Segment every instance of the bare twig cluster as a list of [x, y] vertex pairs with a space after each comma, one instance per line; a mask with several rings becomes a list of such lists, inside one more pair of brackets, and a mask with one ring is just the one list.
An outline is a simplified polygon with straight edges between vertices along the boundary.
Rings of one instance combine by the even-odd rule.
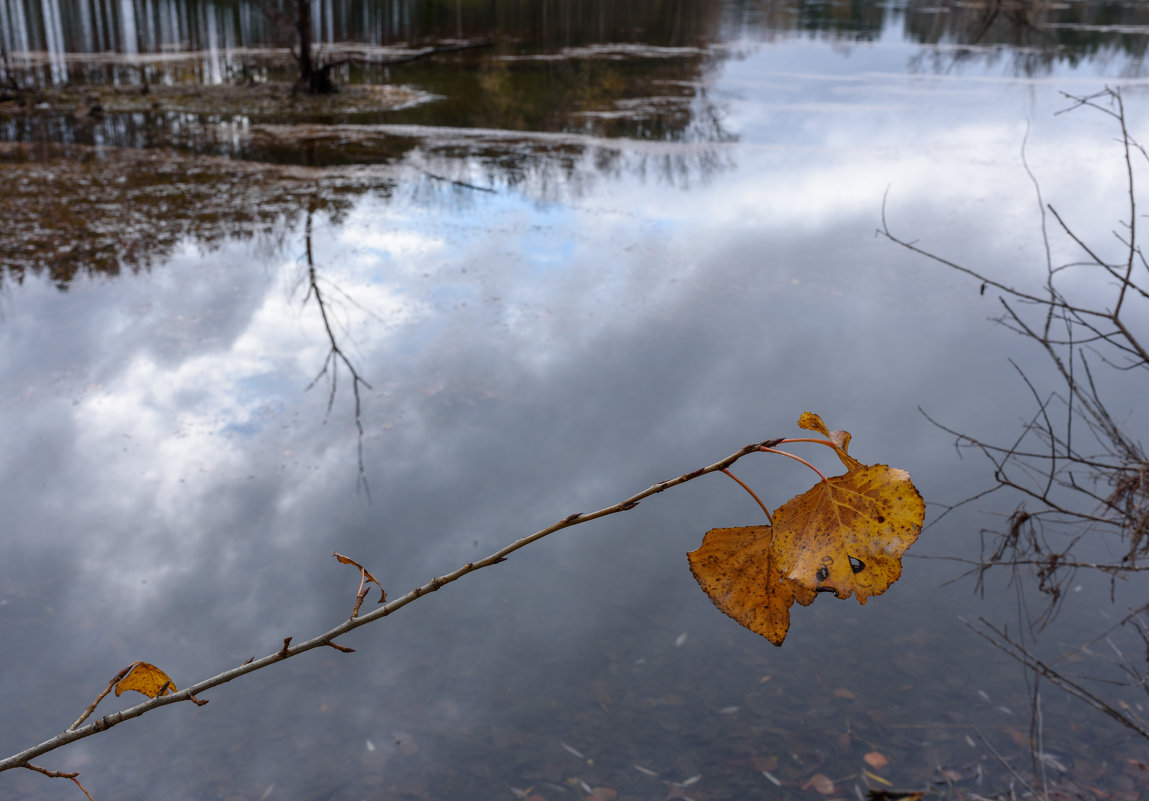
[[[892, 233], [883, 213], [881, 233], [896, 244], [963, 273], [1000, 292], [1001, 323], [1042, 348], [1062, 382], [1060, 389], [1042, 394], [1019, 365], [1014, 365], [1033, 396], [1035, 409], [1015, 440], [1005, 443], [990, 442], [935, 421], [938, 426], [955, 436], [957, 447], [979, 451], [993, 467], [994, 486], [963, 504], [1001, 490], [1012, 490], [1024, 498], [1004, 531], [990, 533], [977, 572], [998, 566], [1027, 566], [1036, 569], [1039, 586], [1052, 603], [1037, 625], [1046, 624], [1062, 598], [1074, 570], [1084, 567], [1096, 568], [1115, 578], [1141, 570], [1137, 560], [1149, 555], [1149, 456], [1131, 432], [1130, 421], [1113, 416], [1100, 385], [1098, 368], [1149, 374], [1149, 348], [1137, 331], [1149, 314], [1149, 267], [1138, 239], [1138, 212], [1135, 188], [1135, 163], [1149, 161], [1149, 155], [1128, 131], [1121, 94], [1109, 89], [1086, 97], [1065, 96], [1073, 102], [1069, 109], [1088, 108], [1111, 117], [1118, 130], [1128, 182], [1128, 217], [1113, 234], [1122, 245], [1123, 257], [1117, 264], [1108, 261], [1073, 230], [1053, 205], [1041, 204], [1046, 259], [1044, 285], [1034, 290], [1018, 288], [937, 255]], [[1074, 550], [1084, 535], [1100, 531], [1119, 536], [1125, 555], [1110, 564], [1078, 559]], [[1083, 303], [1060, 289], [1069, 273], [1109, 283], [1113, 290], [1103, 304]], [[1079, 260], [1064, 264], [1054, 264], [1045, 225], [1046, 213], [1083, 254]], [[1066, 539], [1055, 541], [1051, 533], [1072, 531]]]
[[[997, 321], [1042, 349], [1059, 385], [1052, 392], [1040, 390], [1021, 366], [1013, 364], [1033, 399], [1034, 408], [1012, 442], [991, 442], [929, 418], [933, 423], [954, 436], [957, 449], [980, 452], [994, 470], [992, 487], [949, 507], [945, 511], [1005, 490], [1022, 498], [1002, 530], [983, 532], [981, 558], [967, 561], [982, 590], [988, 571], [1005, 567], [1015, 580], [1027, 575], [1048, 602], [1037, 613], [1022, 612], [1030, 636], [1035, 636], [1054, 619], [1079, 570], [1108, 575], [1112, 590], [1149, 569], [1143, 562], [1149, 554], [1149, 458], [1135, 432], [1144, 431], [1144, 409], [1113, 411], [1104, 388], [1113, 377], [1136, 380], [1149, 377], [1149, 343], [1143, 338], [1149, 314], [1149, 266], [1139, 240], [1136, 174], [1149, 163], [1149, 154], [1129, 131], [1122, 94], [1109, 88], [1088, 96], [1065, 95], [1070, 104], [1061, 113], [1083, 108], [1107, 116], [1116, 128], [1127, 184], [1127, 214], [1114, 232], [1121, 256], [1114, 262], [1074, 230], [1056, 207], [1043, 201], [1038, 181], [1021, 155], [1040, 207], [1044, 250], [1044, 281], [1035, 288], [1022, 288], [940, 256], [891, 232], [883, 205], [881, 235], [905, 249], [980, 281], [980, 291], [997, 290], [1003, 312]], [[1041, 770], [1039, 680], [1048, 681], [1149, 740], [1149, 724], [1089, 680], [1071, 676], [1053, 662], [1037, 658], [1020, 639], [984, 621], [977, 633], [1028, 668], [1034, 722], [1031, 739], [1035, 777]], [[1136, 609], [1100, 637], [1112, 652], [1107, 658], [1119, 677], [1104, 684], [1149, 689], [1149, 639], [1145, 620], [1146, 606]], [[1047, 222], [1051, 222], [1080, 255], [1066, 263], [1054, 263]], [[1105, 537], [1119, 555], [1107, 561], [1083, 557], [1086, 542]], [[1071, 288], [1070, 280], [1108, 287], [1101, 301], [1083, 300]], [[1129, 659], [1116, 643], [1116, 632], [1146, 646], [1144, 660]], [[1099, 659], [1092, 642], [1072, 652]], [[1027, 611], [1019, 580], [1019, 608]]]

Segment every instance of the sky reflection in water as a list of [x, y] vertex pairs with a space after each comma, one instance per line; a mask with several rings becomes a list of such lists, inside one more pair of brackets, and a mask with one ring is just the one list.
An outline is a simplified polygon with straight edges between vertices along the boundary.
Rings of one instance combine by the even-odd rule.
[[[8, 754], [64, 728], [117, 669], [138, 658], [165, 666], [181, 686], [327, 628], [350, 612], [357, 577], [329, 556], [335, 550], [366, 563], [393, 596], [571, 513], [590, 511], [767, 437], [789, 434], [805, 408], [853, 432], [856, 456], [908, 468], [928, 502], [949, 503], [987, 484], [984, 464], [961, 460], [917, 407], [959, 428], [1008, 440], [1030, 400], [1006, 359], [1018, 358], [1036, 382], [1048, 379], [1036, 354], [990, 322], [997, 300], [960, 276], [923, 263], [874, 236], [887, 188], [889, 221], [900, 234], [1019, 283], [1041, 276], [1038, 208], [1019, 158], [1022, 139], [1045, 196], [1099, 241], [1122, 214], [1123, 168], [1104, 122], [1088, 115], [1053, 116], [1066, 92], [1098, 89], [1092, 70], [1039, 81], [906, 74], [916, 48], [890, 41], [837, 53], [829, 43], [791, 41], [753, 47], [716, 70], [710, 90], [735, 141], [676, 145], [580, 140], [557, 157], [546, 139], [515, 142], [524, 180], [489, 194], [430, 175], [486, 186], [500, 146], [467, 131], [430, 130], [392, 173], [394, 193], [359, 195], [335, 221], [316, 213], [310, 243], [344, 345], [366, 379], [363, 450], [372, 499], [356, 493], [356, 438], [346, 373], [329, 408], [325, 382], [306, 392], [328, 349], [316, 307], [305, 302], [304, 224], [296, 217], [277, 243], [183, 243], [151, 270], [113, 278], [78, 275], [64, 293], [36, 274], [5, 284], [2, 302], [4, 503], [9, 534], [0, 579], [6, 697], [0, 743]], [[562, 532], [345, 640], [358, 654], [314, 653], [211, 693], [208, 707], [164, 710], [53, 755], [52, 768], [80, 769], [89, 788], [120, 798], [205, 796], [291, 798], [511, 797], [509, 788], [535, 787], [546, 797], [583, 797], [577, 782], [615, 787], [631, 798], [663, 798], [667, 781], [700, 774], [699, 799], [775, 792], [755, 766], [770, 758], [793, 794], [812, 773], [856, 777], [865, 750], [890, 754], [895, 784], [920, 788], [939, 766], [983, 765], [986, 793], [1004, 789], [1009, 778], [973, 737], [973, 726], [1014, 757], [1029, 721], [1020, 669], [976, 639], [956, 617], [1014, 620], [997, 587], [981, 602], [966, 584], [938, 588], [958, 568], [910, 558], [901, 582], [865, 607], [826, 598], [794, 613], [789, 641], [779, 650], [720, 615], [697, 589], [683, 557], [710, 527], [761, 522], [755, 506], [731, 483], [710, 476], [612, 519]], [[1131, 749], [1103, 719], [1053, 697], [1046, 712], [1047, 748], [1063, 758]], [[911, 554], [976, 554], [978, 527], [996, 522], [970, 510], [927, 529]], [[760, 457], [737, 471], [777, 505], [810, 483], [801, 470]], [[1096, 601], [1067, 608], [1058, 631], [1070, 642], [1097, 623]], [[40, 796], [44, 778], [5, 775], [5, 798]], [[1141, 86], [1127, 84], [1130, 113], [1143, 122]]]

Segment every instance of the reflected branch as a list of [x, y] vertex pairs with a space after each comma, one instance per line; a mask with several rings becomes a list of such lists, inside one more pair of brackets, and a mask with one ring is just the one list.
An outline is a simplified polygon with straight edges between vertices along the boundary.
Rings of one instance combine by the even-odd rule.
[[363, 454], [364, 429], [362, 419], [361, 387], [372, 389], [371, 385], [365, 380], [340, 345], [332, 324], [328, 309], [328, 303], [321, 288], [312, 250], [312, 220], [314, 208], [314, 203], [309, 208], [305, 223], [305, 249], [308, 273], [308, 289], [303, 304], [313, 299], [319, 309], [329, 344], [329, 349], [321, 368], [305, 389], [309, 390], [326, 376], [330, 380], [327, 404], [327, 415], [331, 412], [336, 397], [340, 363], [346, 369], [351, 377], [351, 385], [354, 402], [354, 416], [357, 433], [357, 450], [358, 484], [370, 500], [370, 489], [367, 478]]
[[[1126, 714], [1100, 697], [1078, 682], [1067, 676], [1033, 654], [1003, 631], [981, 618], [980, 622], [990, 633], [984, 631], [959, 618], [972, 631], [1000, 650], [1023, 664], [1035, 673], [1047, 679], [1052, 683], [1107, 715], [1144, 738], [1149, 739], [1149, 724], [1131, 714]], [[1145, 684], [1145, 677], [1136, 674], [1141, 684]]]

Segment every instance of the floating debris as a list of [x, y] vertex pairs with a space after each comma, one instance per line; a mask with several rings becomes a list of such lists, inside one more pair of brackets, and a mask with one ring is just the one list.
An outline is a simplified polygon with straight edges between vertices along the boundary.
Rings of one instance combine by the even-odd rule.
[[1069, 773], [1068, 768], [1055, 756], [1047, 752], [1037, 752], [1036, 755], [1040, 762], [1050, 767], [1063, 773]]
[[759, 772], [769, 781], [773, 784], [778, 787], [782, 787], [782, 782], [770, 772], [766, 770], [763, 770]]
[[370, 739], [366, 739], [366, 750], [369, 752], [373, 752], [376, 750], [376, 746], [374, 744]]
[[636, 764], [632, 765], [636, 770], [645, 775], [652, 777], [657, 777], [658, 773], [643, 766]]
[[680, 647], [684, 644], [687, 638], [687, 634], [688, 633], [684, 632], [678, 636], [675, 641], [675, 646]]
[[573, 747], [569, 745], [564, 742], [560, 742], [561, 747], [572, 755], [580, 759], [586, 759], [585, 755]]

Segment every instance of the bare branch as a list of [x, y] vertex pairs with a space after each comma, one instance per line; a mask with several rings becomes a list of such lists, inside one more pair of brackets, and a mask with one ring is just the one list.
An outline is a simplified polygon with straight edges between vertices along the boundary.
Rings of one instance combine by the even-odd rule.
[[593, 512], [571, 514], [532, 534], [519, 538], [482, 559], [465, 564], [453, 571], [433, 578], [402, 596], [376, 608], [367, 614], [351, 618], [318, 635], [292, 646], [292, 637], [286, 637], [280, 649], [259, 659], [254, 659], [176, 692], [149, 699], [133, 707], [107, 715], [89, 724], [76, 728], [70, 728], [46, 741], [0, 760], [0, 772], [15, 768], [31, 768], [50, 776], [54, 774], [31, 766], [31, 760], [76, 741], [93, 735], [158, 708], [183, 701], [225, 683], [320, 647], [333, 647], [342, 651], [347, 649], [335, 643], [336, 639], [360, 627], [389, 616], [411, 603], [475, 571], [505, 561], [515, 551], [558, 531], [636, 508], [642, 500], [711, 473], [726, 470], [746, 455], [774, 446], [780, 442], [779, 438], [749, 444], [717, 462], [670, 479], [659, 482], [616, 503]]

